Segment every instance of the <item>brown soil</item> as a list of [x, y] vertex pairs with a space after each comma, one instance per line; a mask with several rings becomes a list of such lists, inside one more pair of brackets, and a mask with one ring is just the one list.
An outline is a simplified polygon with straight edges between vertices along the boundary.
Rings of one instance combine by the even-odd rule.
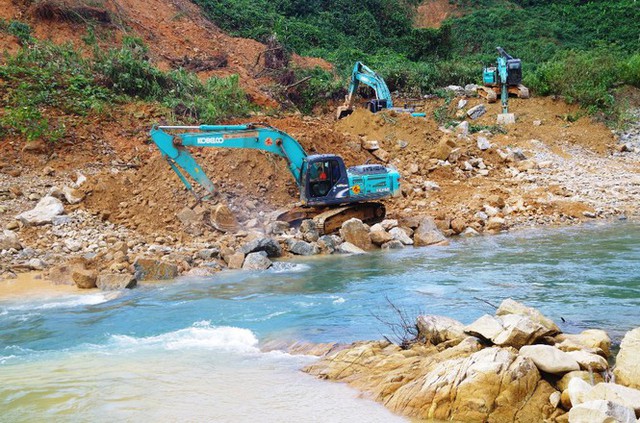
[[444, 20], [450, 17], [460, 16], [462, 14], [455, 5], [451, 4], [449, 0], [427, 0], [418, 6], [414, 25], [419, 28], [439, 28]]

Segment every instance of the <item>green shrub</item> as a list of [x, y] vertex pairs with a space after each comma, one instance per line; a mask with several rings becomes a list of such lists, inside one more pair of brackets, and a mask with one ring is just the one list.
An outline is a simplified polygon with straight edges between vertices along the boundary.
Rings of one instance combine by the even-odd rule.
[[28, 141], [33, 141], [39, 139], [43, 139], [47, 141], [54, 142], [64, 135], [64, 130], [60, 128], [54, 128], [50, 127], [49, 120], [42, 116], [41, 112], [33, 106], [29, 105], [9, 108], [5, 108], [5, 114], [0, 119], [0, 126], [1, 132], [6, 133], [20, 134]]

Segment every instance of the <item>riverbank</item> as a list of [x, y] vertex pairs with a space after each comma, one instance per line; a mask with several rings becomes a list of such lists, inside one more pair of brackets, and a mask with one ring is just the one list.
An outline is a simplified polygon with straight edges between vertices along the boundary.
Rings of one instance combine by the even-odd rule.
[[[375, 249], [437, 244], [458, 235], [469, 236], [547, 225], [575, 225], [589, 220], [638, 219], [640, 199], [640, 124], [636, 123], [624, 131], [616, 134], [583, 116], [576, 122], [567, 122], [554, 115], [561, 107], [546, 99], [524, 100], [513, 100], [524, 116], [506, 134], [490, 129], [472, 132], [473, 125], [488, 127], [496, 105], [486, 105], [487, 113], [476, 120], [465, 121], [457, 128], [435, 127], [433, 121], [392, 114], [372, 115], [362, 109], [336, 124], [327, 117], [286, 117], [270, 119], [270, 123], [291, 132], [309, 151], [337, 151], [353, 164], [372, 159], [397, 167], [402, 175], [403, 196], [385, 202], [389, 215], [384, 225], [363, 228], [356, 224], [342, 234], [322, 238], [309, 227], [291, 228], [274, 220], [278, 211], [292, 206], [292, 187], [282, 163], [242, 152], [207, 151], [202, 161], [208, 173], [214, 161], [218, 166], [212, 177], [222, 193], [216, 206], [185, 207], [193, 202], [153, 147], [117, 144], [102, 151], [111, 162], [87, 163], [72, 154], [31, 147], [13, 152], [14, 161], [4, 161], [0, 175], [0, 223], [4, 227], [0, 241], [0, 276], [11, 279], [19, 272], [42, 270], [57, 283], [74, 284], [73, 271], [82, 286], [95, 286], [100, 274], [118, 275], [101, 286], [120, 287], [133, 283], [122, 274], [145, 280], [190, 274], [205, 276], [226, 268], [266, 268], [273, 258]], [[238, 220], [240, 229], [226, 233], [215, 228], [219, 207]], [[245, 168], [247, 184], [231, 182]], [[45, 217], [29, 213], [40, 203]], [[247, 263], [248, 254], [266, 252], [268, 260], [254, 255]], [[416, 232], [421, 226], [427, 234], [416, 242]], [[480, 102], [472, 97], [462, 111]]]

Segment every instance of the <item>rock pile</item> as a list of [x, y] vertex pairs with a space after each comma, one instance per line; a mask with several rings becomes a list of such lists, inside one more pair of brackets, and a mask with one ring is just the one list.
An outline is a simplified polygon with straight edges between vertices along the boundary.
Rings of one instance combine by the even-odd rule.
[[345, 382], [365, 392], [397, 413], [413, 418], [473, 422], [497, 421], [550, 422], [636, 422], [640, 414], [640, 375], [638, 365], [640, 355], [639, 328], [628, 333], [621, 349], [615, 372], [621, 384], [612, 383], [609, 362], [611, 341], [603, 330], [587, 330], [579, 334], [563, 334], [555, 323], [536, 310], [509, 299], [503, 302], [494, 316], [486, 315], [466, 326], [456, 320], [441, 316], [418, 316], [416, 324], [418, 335], [412, 344], [404, 349], [387, 341], [357, 342], [344, 349], [331, 352], [303, 370], [320, 378]]

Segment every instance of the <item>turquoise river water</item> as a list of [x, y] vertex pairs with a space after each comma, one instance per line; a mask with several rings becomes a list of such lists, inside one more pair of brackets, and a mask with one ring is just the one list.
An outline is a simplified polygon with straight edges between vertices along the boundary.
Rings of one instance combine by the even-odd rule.
[[538, 309], [557, 322], [564, 332], [575, 333], [587, 328], [604, 328], [617, 343], [628, 329], [640, 326], [640, 223], [617, 222], [576, 228], [526, 230], [495, 236], [455, 240], [448, 246], [414, 249], [347, 257], [330, 256], [278, 264], [276, 268], [265, 272], [224, 272], [210, 278], [182, 278], [170, 282], [141, 284], [138, 288], [120, 293], [96, 292], [0, 300], [0, 421], [97, 421], [334, 422], [350, 421], [383, 422], [403, 420], [344, 385], [317, 380], [299, 370], [315, 358], [290, 355], [279, 351], [261, 352], [261, 344], [271, 341], [347, 342], [392, 335], [383, 321], [398, 321], [387, 300], [412, 316], [420, 312], [450, 316], [466, 323], [494, 310], [486, 302], [498, 304], [508, 296]]

